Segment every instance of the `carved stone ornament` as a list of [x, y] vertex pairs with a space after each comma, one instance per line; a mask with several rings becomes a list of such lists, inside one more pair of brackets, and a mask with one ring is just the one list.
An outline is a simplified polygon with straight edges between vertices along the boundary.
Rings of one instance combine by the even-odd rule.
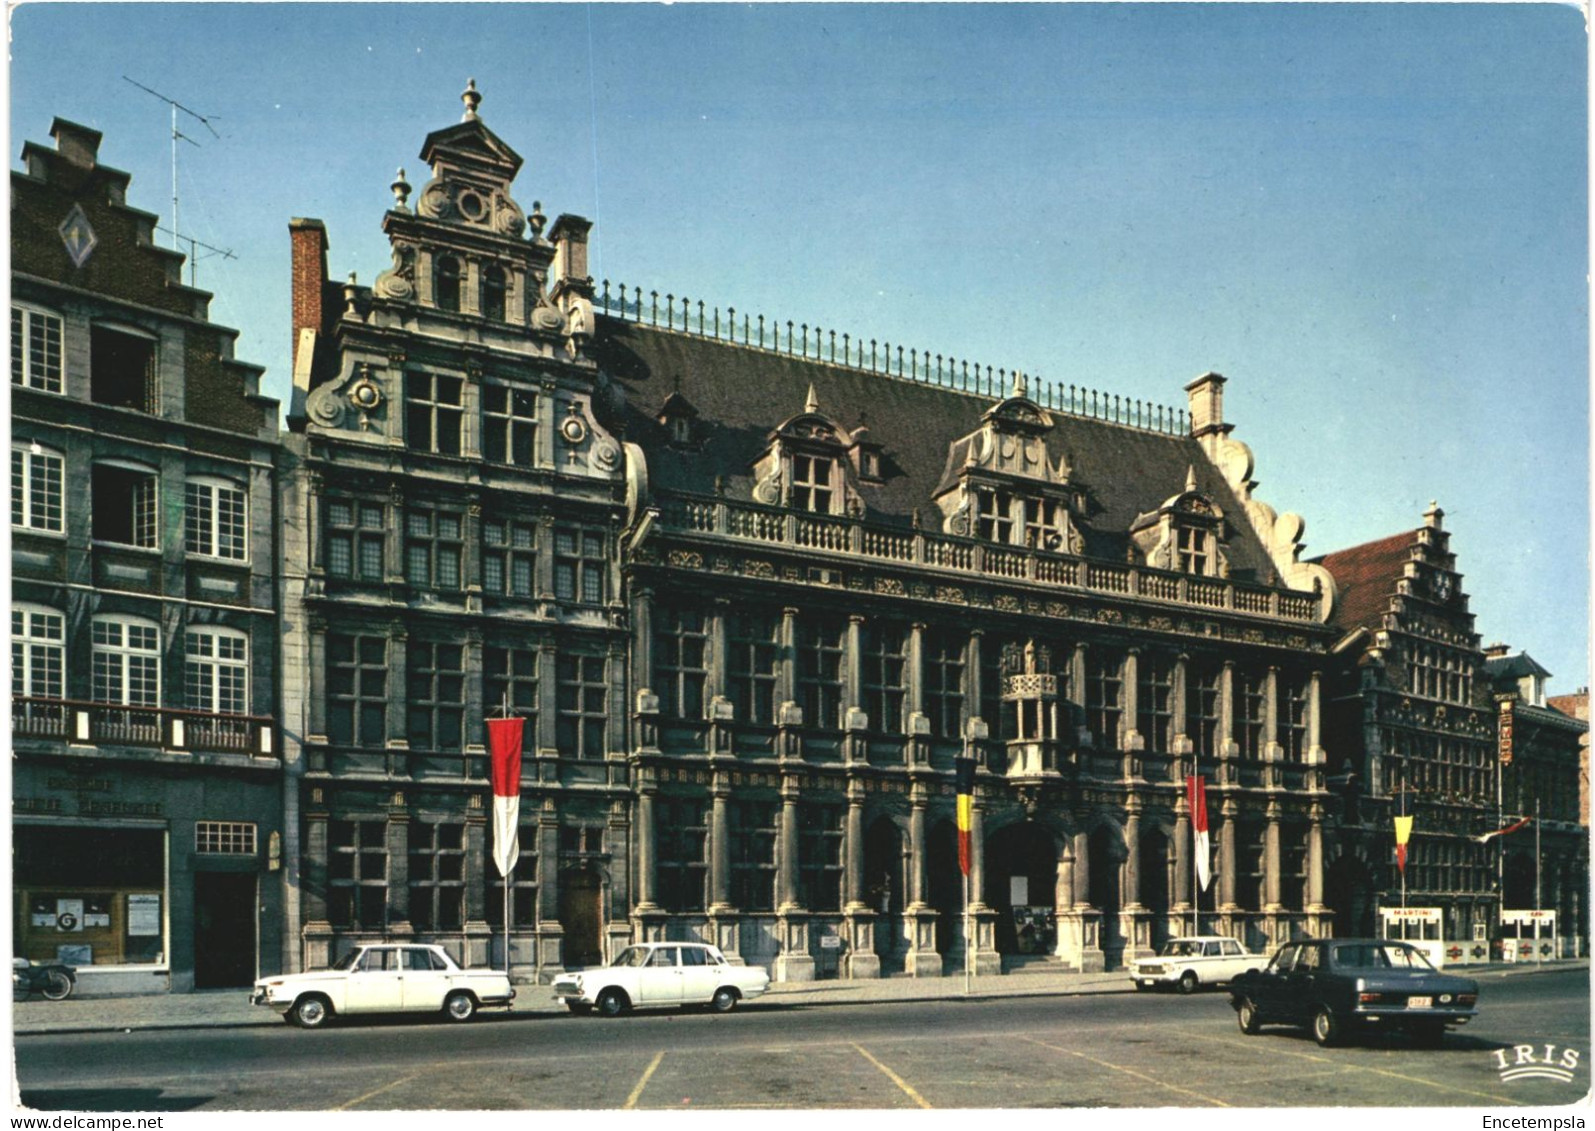
[[554, 333], [562, 332], [565, 328], [566, 320], [559, 310], [548, 303], [546, 297], [539, 293], [538, 301], [530, 316], [530, 322], [533, 329]]
[[612, 440], [605, 439], [600, 441], [595, 445], [592, 456], [593, 465], [601, 470], [612, 471], [619, 465], [619, 450], [617, 446]]
[[525, 229], [526, 223], [524, 214], [518, 205], [504, 193], [497, 193], [495, 197], [495, 214], [494, 227], [502, 234], [518, 239]]
[[345, 414], [345, 400], [331, 384], [323, 384], [310, 393], [306, 402], [306, 413], [314, 423], [325, 428], [337, 428], [342, 426]]
[[574, 415], [578, 410], [573, 403], [571, 407], [573, 414], [566, 419], [560, 426], [560, 434], [567, 444], [574, 446], [581, 444], [587, 438], [588, 432], [587, 425], [578, 415]]
[[754, 501], [767, 505], [775, 505], [780, 502], [782, 493], [782, 472], [780, 459], [774, 459], [769, 462], [768, 473], [759, 479], [752, 491]]
[[453, 214], [454, 208], [451, 187], [441, 179], [433, 179], [423, 189], [417, 205], [417, 211], [421, 216], [434, 219], [447, 219]]
[[409, 300], [414, 294], [414, 249], [406, 245], [396, 244], [392, 250], [393, 267], [379, 274], [373, 286], [373, 291], [378, 297], [400, 301]]

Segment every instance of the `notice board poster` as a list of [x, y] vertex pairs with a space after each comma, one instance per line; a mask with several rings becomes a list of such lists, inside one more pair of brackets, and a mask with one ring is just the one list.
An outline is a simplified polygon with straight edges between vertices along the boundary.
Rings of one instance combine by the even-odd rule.
[[159, 936], [161, 932], [161, 895], [157, 893], [129, 893], [127, 897], [127, 935], [131, 937]]

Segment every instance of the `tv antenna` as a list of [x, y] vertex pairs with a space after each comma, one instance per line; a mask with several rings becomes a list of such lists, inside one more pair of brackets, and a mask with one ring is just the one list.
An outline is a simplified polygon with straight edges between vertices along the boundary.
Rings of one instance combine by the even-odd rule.
[[184, 141], [197, 148], [201, 147], [199, 142], [180, 131], [178, 113], [182, 112], [202, 124], [217, 141], [222, 137], [211, 123], [210, 118], [151, 88], [124, 75], [125, 81], [168, 104], [171, 115], [171, 172], [172, 194], [172, 227], [169, 231], [173, 241], [173, 250], [180, 250], [180, 244], [185, 241], [189, 246], [190, 285], [197, 285], [198, 249], [202, 247], [213, 254], [231, 259], [236, 257], [230, 250], [211, 247], [193, 238], [181, 234], [179, 220], [178, 141]]

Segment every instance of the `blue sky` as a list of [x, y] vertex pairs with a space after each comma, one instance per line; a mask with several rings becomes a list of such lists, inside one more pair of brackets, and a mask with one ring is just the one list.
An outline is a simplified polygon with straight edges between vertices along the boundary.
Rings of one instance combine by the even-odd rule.
[[1183, 384], [1208, 369], [1228, 376], [1226, 415], [1255, 453], [1259, 498], [1306, 518], [1309, 556], [1417, 527], [1430, 499], [1441, 502], [1483, 637], [1526, 649], [1554, 673], [1553, 693], [1588, 684], [1588, 230], [1586, 44], [1580, 10], [1564, 5], [551, 5], [31, 4], [12, 10], [11, 162], [60, 115], [103, 130], [102, 160], [134, 174], [130, 201], [171, 221], [168, 108], [123, 80], [126, 75], [208, 116], [222, 138], [184, 115], [178, 127], [204, 144], [178, 147], [184, 232], [237, 256], [200, 262], [199, 285], [217, 291], [212, 317], [241, 329], [238, 355], [268, 367], [267, 391], [286, 399], [289, 343], [288, 219], [300, 215], [327, 222], [333, 274], [370, 280], [389, 262], [379, 224], [397, 166], [423, 185], [417, 154], [426, 132], [458, 121], [465, 78], [478, 80], [484, 120], [525, 158], [517, 199], [595, 219], [594, 276], [1169, 404], [1184, 404]]

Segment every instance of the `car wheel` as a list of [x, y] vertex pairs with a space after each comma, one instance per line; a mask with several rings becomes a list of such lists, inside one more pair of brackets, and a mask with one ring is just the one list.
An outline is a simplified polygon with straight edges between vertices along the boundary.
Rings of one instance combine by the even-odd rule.
[[66, 999], [71, 993], [73, 989], [73, 980], [64, 972], [57, 970], [49, 973], [41, 990], [42, 995], [48, 1000], [59, 1001]]
[[601, 1014], [606, 1017], [616, 1017], [626, 1012], [631, 1004], [624, 993], [615, 989], [606, 989], [597, 998], [596, 1007]]
[[1183, 973], [1178, 982], [1178, 989], [1181, 994], [1190, 994], [1196, 991], [1200, 984], [1197, 974], [1193, 971], [1188, 970]]
[[721, 987], [715, 991], [710, 1003], [710, 1007], [713, 1011], [721, 1013], [730, 1012], [735, 1006], [739, 998], [739, 994], [735, 989], [728, 987]]
[[1311, 1028], [1314, 1039], [1322, 1047], [1329, 1047], [1338, 1043], [1341, 1033], [1341, 1027], [1337, 1018], [1327, 1006], [1320, 1006], [1314, 1015]]
[[589, 1015], [592, 1011], [592, 1007], [590, 1004], [571, 1001], [566, 1001], [567, 1008], [572, 1014], [581, 1015]]
[[332, 1009], [327, 999], [319, 995], [308, 995], [297, 1000], [287, 1014], [288, 1020], [299, 1028], [310, 1029], [324, 1026], [332, 1017]]
[[1242, 1032], [1248, 1035], [1257, 1035], [1263, 1027], [1255, 1005], [1250, 998], [1242, 998], [1237, 1007], [1237, 1017], [1239, 1026]]
[[477, 1007], [475, 999], [470, 993], [463, 991], [456, 991], [448, 995], [444, 1003], [444, 1013], [451, 1021], [460, 1022], [468, 1021], [475, 1015]]

